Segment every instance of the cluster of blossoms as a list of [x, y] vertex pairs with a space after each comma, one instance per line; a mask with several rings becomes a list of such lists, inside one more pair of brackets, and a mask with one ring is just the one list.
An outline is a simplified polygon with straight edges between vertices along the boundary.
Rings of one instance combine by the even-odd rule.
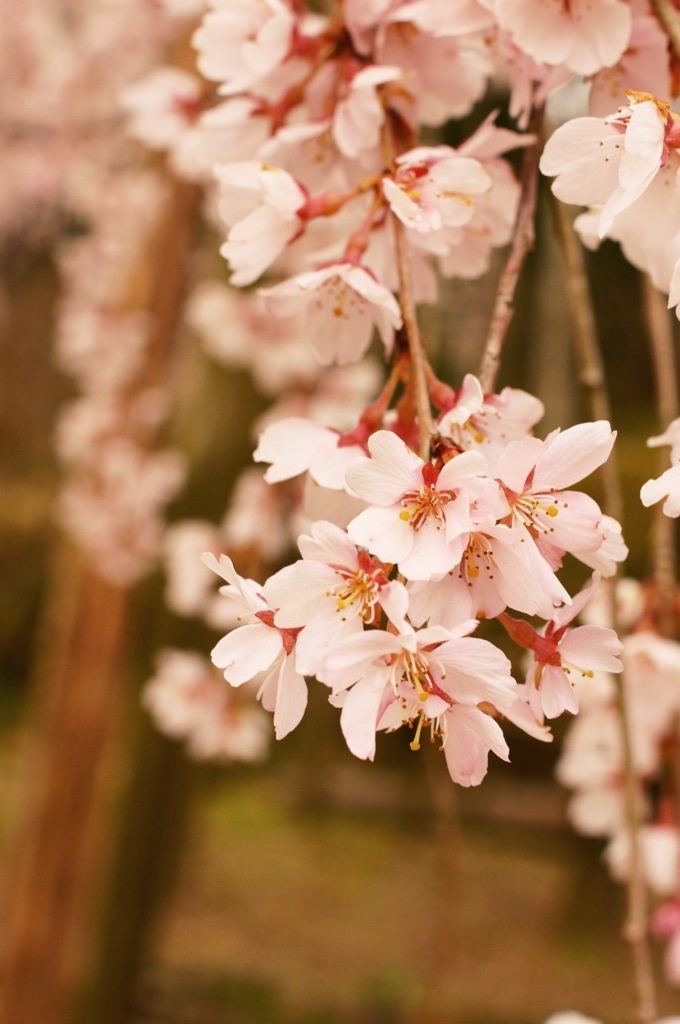
[[[373, 757], [376, 730], [412, 725], [417, 747], [423, 726], [442, 739], [451, 776], [466, 786], [482, 781], [490, 749], [507, 758], [507, 745], [497, 719], [504, 715], [543, 740], [551, 736], [544, 720], [578, 708], [572, 676], [620, 670], [618, 639], [606, 627], [569, 627], [601, 574], [611, 574], [626, 552], [619, 528], [587, 495], [570, 488], [607, 460], [615, 436], [605, 422], [585, 424], [540, 440], [530, 435], [543, 410], [537, 399], [513, 389], [487, 394], [471, 374], [455, 392], [428, 370], [426, 403], [439, 414], [428, 428], [418, 393], [414, 334], [404, 298], [405, 277], [414, 303], [436, 299], [436, 274], [476, 278], [488, 268], [491, 251], [511, 240], [521, 188], [504, 154], [536, 139], [496, 127], [493, 115], [459, 146], [420, 146], [417, 130], [468, 114], [500, 69], [511, 85], [513, 112], [526, 124], [531, 108], [572, 75], [594, 75], [594, 103], [607, 71], [609, 88], [634, 48], [653, 63], [666, 43], [646, 7], [608, 0], [586, 17], [579, 5], [557, 5], [536, 29], [523, 5], [489, 2], [450, 7], [420, 2], [346, 3], [324, 15], [278, 1], [221, 0], [210, 7], [194, 37], [199, 73], [217, 85], [218, 99], [201, 111], [201, 79], [173, 68], [159, 69], [124, 95], [134, 134], [168, 153], [175, 170], [210, 187], [212, 216], [228, 230], [221, 252], [230, 264], [232, 286], [248, 286], [266, 272], [280, 279], [259, 290], [259, 299], [228, 297], [220, 286], [205, 286], [192, 302], [191, 320], [215, 354], [250, 368], [266, 392], [278, 391], [280, 377], [307, 384], [307, 395], [287, 414], [271, 412], [254, 456], [269, 466], [264, 479], [275, 488], [299, 480], [308, 525], [299, 542], [302, 559], [258, 584], [239, 575], [227, 554], [207, 561], [228, 581], [223, 591], [245, 620], [216, 646], [212, 659], [234, 686], [258, 677], [263, 704], [273, 712], [278, 737], [295, 728], [305, 710], [307, 675], [329, 687], [349, 746], [359, 757]], [[292, 339], [304, 335], [321, 366], [354, 364], [364, 356], [376, 331], [392, 370], [383, 391], [350, 422], [319, 421], [312, 411], [323, 382]], [[533, 656], [526, 682], [517, 686], [504, 653], [472, 634], [481, 619], [499, 618], [511, 638]], [[556, 574], [567, 552], [597, 572], [591, 584], [573, 601]], [[219, 621], [220, 611], [198, 572], [184, 574], [191, 592], [185, 607]], [[183, 565], [206, 525], [174, 527], [171, 544]], [[541, 630], [513, 614], [517, 612], [545, 620]], [[230, 333], [218, 324], [228, 316], [237, 326]], [[243, 345], [255, 330], [261, 341]]]
[[19, 5], [10, 0], [1, 0], [0, 5], [0, 63], [3, 70], [0, 103], [0, 135], [4, 157], [0, 171], [0, 245], [45, 243], [58, 231], [66, 217], [83, 217], [91, 212], [81, 207], [81, 197], [91, 172], [126, 160], [132, 148], [123, 131], [119, 92], [158, 62], [177, 29], [179, 11], [170, 0], [118, 0], [114, 3], [101, 3], [85, 0], [75, 5], [67, 0], [26, 0]]
[[[341, 726], [350, 749], [361, 758], [374, 757], [376, 729], [415, 728], [412, 746], [417, 749], [423, 727], [442, 740], [451, 777], [463, 785], [478, 784], [485, 775], [489, 750], [507, 759], [507, 745], [497, 719], [501, 714], [540, 739], [551, 738], [544, 720], [578, 708], [572, 679], [599, 670], [619, 672], [619, 642], [612, 630], [598, 626], [569, 627], [593, 586], [572, 601], [555, 572], [567, 552], [609, 575], [626, 552], [618, 530], [590, 497], [571, 487], [607, 459], [615, 437], [606, 422], [583, 424], [538, 440], [528, 432], [543, 410], [535, 398], [513, 388], [485, 397], [476, 378], [469, 375], [458, 393], [438, 389], [447, 400], [439, 418], [436, 453], [425, 462], [400, 438], [407, 424], [385, 412], [390, 429], [359, 430], [344, 435], [299, 419], [279, 420], [264, 430], [255, 456], [271, 463], [268, 473], [275, 481], [307, 472], [318, 490], [343, 490], [356, 506], [347, 526], [320, 519], [298, 541], [302, 559], [272, 575], [262, 586], [238, 576], [228, 556], [205, 558], [228, 582], [221, 592], [238, 605], [245, 623], [227, 634], [213, 650], [213, 660], [234, 686], [259, 675], [262, 701], [272, 711], [279, 738], [298, 725], [308, 699], [304, 676], [314, 676], [331, 690], [331, 702], [341, 707]], [[487, 640], [470, 636], [481, 619], [499, 618], [511, 638], [533, 655], [525, 684], [516, 685], [507, 657]], [[548, 620], [543, 630], [508, 614], [507, 609]]]

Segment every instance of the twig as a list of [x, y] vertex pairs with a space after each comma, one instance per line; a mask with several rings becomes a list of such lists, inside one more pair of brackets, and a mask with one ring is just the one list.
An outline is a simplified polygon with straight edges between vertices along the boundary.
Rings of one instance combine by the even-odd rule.
[[[617, 677], [616, 704], [621, 733], [624, 768], [624, 799], [627, 831], [630, 844], [630, 873], [627, 888], [627, 908], [623, 934], [630, 948], [636, 989], [638, 1018], [642, 1024], [648, 1024], [656, 1018], [656, 993], [648, 930], [648, 899], [639, 836], [642, 803], [640, 781], [636, 773], [633, 755], [631, 727], [625, 689], [624, 674]], [[611, 420], [611, 410], [604, 367], [582, 247], [574, 229], [571, 214], [561, 202], [552, 199], [553, 214], [564, 262], [565, 280], [572, 337], [577, 358], [579, 377], [593, 418]], [[604, 494], [603, 507], [606, 513], [620, 521], [624, 509], [618, 467], [612, 455], [603, 466], [601, 472]], [[603, 582], [608, 600], [608, 614], [610, 625], [617, 630], [616, 587], [616, 575]]]
[[540, 141], [543, 122], [543, 107], [533, 109], [529, 131], [536, 136], [536, 141], [524, 151], [522, 167], [522, 185], [511, 246], [500, 280], [479, 374], [480, 382], [484, 392], [492, 391], [499, 368], [501, 352], [514, 312], [514, 299], [518, 281], [525, 259], [533, 247], [535, 239], [535, 216], [538, 187], [538, 166], [541, 149]]
[[[651, 349], [656, 382], [660, 425], [663, 431], [680, 414], [674, 341], [671, 323], [664, 298], [645, 274], [642, 281], [646, 326]], [[660, 505], [656, 514], [654, 534], [654, 576], [656, 587], [658, 624], [659, 632], [666, 637], [673, 637], [677, 626], [675, 609], [677, 584], [676, 575], [675, 522], [664, 514]], [[666, 468], [666, 455], [664, 450], [661, 456], [660, 472]]]
[[677, 58], [680, 59], [680, 14], [671, 0], [651, 0], [651, 6], [662, 27], [668, 36], [672, 48]]
[[[397, 267], [399, 282], [399, 300], [410, 358], [415, 405], [418, 421], [420, 456], [425, 461], [429, 460], [431, 453], [431, 444], [435, 431], [429, 395], [427, 379], [427, 370], [428, 362], [418, 325], [416, 309], [413, 297], [412, 278], [404, 226], [397, 216], [392, 213], [392, 221], [394, 229]], [[383, 133], [383, 145], [387, 166], [393, 165], [395, 154], [395, 145], [392, 127], [388, 115]]]
[[[583, 389], [592, 419], [611, 421], [612, 417], [604, 366], [582, 246], [574, 230], [572, 217], [566, 206], [551, 195], [551, 205], [564, 263], [565, 281], [572, 338], [577, 359], [579, 382]], [[624, 510], [620, 476], [614, 452], [601, 468], [604, 495], [603, 508], [606, 513], [621, 522]]]

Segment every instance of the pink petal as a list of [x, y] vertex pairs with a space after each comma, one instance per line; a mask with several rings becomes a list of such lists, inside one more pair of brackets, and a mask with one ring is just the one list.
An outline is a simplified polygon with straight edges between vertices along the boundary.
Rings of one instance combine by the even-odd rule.
[[385, 672], [381, 671], [366, 675], [350, 690], [345, 699], [341, 714], [341, 728], [350, 751], [359, 758], [373, 760], [375, 755], [376, 741], [376, 732], [383, 694], [386, 686]]
[[257, 623], [239, 627], [222, 638], [212, 650], [211, 657], [214, 664], [224, 670], [225, 677], [232, 686], [239, 686], [270, 666], [282, 649], [282, 640], [278, 631], [264, 624]]
[[274, 714], [274, 723], [276, 738], [280, 740], [299, 724], [306, 708], [308, 696], [306, 681], [295, 669], [294, 658], [284, 656], [279, 673], [277, 686], [276, 703]]

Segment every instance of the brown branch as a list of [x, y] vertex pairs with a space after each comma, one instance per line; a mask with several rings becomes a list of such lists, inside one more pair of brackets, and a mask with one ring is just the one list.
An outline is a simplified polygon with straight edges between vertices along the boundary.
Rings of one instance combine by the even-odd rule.
[[[630, 872], [627, 888], [627, 907], [623, 933], [630, 949], [636, 993], [638, 1018], [642, 1024], [648, 1024], [656, 1018], [656, 993], [648, 929], [648, 900], [639, 835], [642, 822], [641, 813], [643, 805], [641, 787], [634, 765], [631, 726], [625, 688], [624, 674], [617, 677], [616, 704], [621, 733], [624, 768], [624, 800], [626, 824], [631, 854]], [[562, 252], [572, 338], [577, 358], [580, 383], [584, 390], [593, 418], [611, 420], [611, 411], [604, 366], [582, 246], [574, 230], [572, 215], [562, 203], [553, 198], [552, 206], [558, 238]], [[603, 510], [620, 521], [624, 510], [619, 471], [613, 453], [601, 469], [604, 493]], [[616, 588], [616, 576], [603, 582], [608, 600], [608, 617], [611, 627], [617, 629]]]
[[[418, 324], [415, 303], [413, 298], [412, 277], [404, 225], [396, 215], [392, 214], [392, 221], [394, 229], [397, 267], [399, 282], [399, 300], [409, 352], [415, 405], [418, 422], [420, 456], [425, 461], [430, 460], [432, 440], [435, 434], [435, 427], [432, 414], [427, 379], [428, 362]], [[383, 132], [383, 149], [387, 166], [391, 168], [394, 164], [395, 152], [395, 142], [392, 125], [388, 114]]]
[[[651, 350], [656, 382], [660, 427], [662, 431], [680, 414], [675, 349], [672, 327], [664, 296], [654, 286], [649, 278], [644, 274], [642, 283], [646, 326]], [[660, 633], [668, 638], [675, 635], [677, 624], [675, 607], [677, 586], [676, 569], [675, 522], [667, 516], [659, 505], [656, 512], [654, 535], [654, 578], [656, 586], [657, 614], [657, 625]], [[666, 448], [661, 451], [659, 473], [667, 468]]]
[[[551, 205], [564, 265], [564, 278], [567, 295], [571, 334], [577, 359], [579, 382], [584, 392], [591, 416], [596, 420], [612, 420], [611, 407], [608, 393], [604, 366], [582, 246], [574, 228], [571, 214], [563, 203], [551, 195]], [[619, 471], [614, 452], [601, 468], [604, 495], [603, 506], [605, 513], [622, 522], [624, 506]]]
[[651, 6], [663, 29], [669, 38], [670, 45], [676, 57], [680, 60], [680, 14], [671, 0], [650, 0]]
[[532, 250], [535, 240], [535, 217], [538, 189], [538, 164], [540, 159], [543, 118], [543, 108], [534, 108], [529, 128], [537, 140], [524, 151], [521, 175], [522, 185], [510, 251], [501, 275], [478, 378], [485, 393], [493, 390], [500, 363], [502, 348], [514, 314], [514, 298], [520, 274], [528, 253]]

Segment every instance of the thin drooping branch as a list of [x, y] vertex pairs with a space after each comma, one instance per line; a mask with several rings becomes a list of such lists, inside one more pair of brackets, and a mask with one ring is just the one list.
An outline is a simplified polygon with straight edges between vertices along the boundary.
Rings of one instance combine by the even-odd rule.
[[500, 363], [502, 348], [514, 314], [514, 298], [520, 274], [528, 253], [532, 250], [535, 240], [535, 217], [538, 188], [538, 167], [541, 151], [541, 141], [543, 121], [543, 107], [533, 109], [529, 129], [536, 141], [525, 149], [522, 165], [521, 176], [522, 185], [510, 250], [501, 275], [478, 378], [485, 393], [493, 390]]
[[678, 59], [680, 59], [680, 13], [673, 3], [673, 0], [651, 0], [651, 6], [662, 27], [668, 36], [673, 51]]
[[[656, 992], [648, 929], [648, 898], [639, 838], [641, 824], [642, 792], [633, 757], [632, 736], [624, 673], [617, 677], [616, 702], [621, 734], [624, 768], [625, 815], [630, 845], [630, 871], [627, 889], [627, 909], [623, 935], [630, 947], [636, 991], [638, 1019], [643, 1024], [648, 1024], [656, 1018]], [[611, 409], [604, 366], [582, 246], [574, 229], [572, 215], [562, 203], [553, 198], [552, 204], [554, 219], [563, 259], [565, 284], [572, 337], [577, 360], [579, 379], [593, 418], [611, 420]], [[624, 510], [619, 470], [613, 453], [601, 469], [604, 511], [620, 521]], [[617, 630], [616, 584], [617, 574], [602, 583], [608, 600], [609, 625]]]
[[[680, 403], [678, 393], [677, 369], [672, 326], [664, 297], [645, 274], [642, 282], [646, 325], [653, 361], [657, 392], [660, 426], [663, 432], [680, 414]], [[677, 626], [675, 607], [677, 582], [676, 573], [675, 524], [658, 505], [654, 534], [654, 576], [656, 587], [657, 611], [657, 622], [659, 630], [664, 636], [674, 637]], [[663, 448], [658, 472], [663, 472], [667, 465], [667, 449]]]
[[[394, 213], [392, 219], [394, 231], [397, 269], [399, 282], [399, 301], [409, 351], [414, 398], [418, 423], [420, 456], [425, 461], [429, 460], [431, 453], [431, 445], [435, 430], [430, 401], [427, 379], [427, 370], [428, 362], [418, 324], [416, 309], [413, 294], [412, 277], [404, 225]], [[387, 116], [383, 133], [383, 149], [387, 166], [392, 167], [396, 154], [394, 137], [389, 117]]]
[[394, 217], [394, 227], [399, 285], [399, 300], [408, 344], [416, 410], [418, 419], [420, 456], [425, 461], [429, 460], [431, 452], [431, 444], [435, 431], [430, 402], [426, 371], [427, 361], [418, 324], [412, 289], [411, 273], [403, 223]]
[[[604, 366], [582, 246], [573, 226], [572, 215], [565, 205], [551, 196], [551, 205], [564, 265], [564, 277], [572, 339], [576, 356], [579, 381], [584, 393], [592, 419], [612, 421], [612, 417]], [[604, 496], [603, 507], [606, 513], [622, 523], [624, 509], [619, 469], [614, 451], [601, 469]]]

